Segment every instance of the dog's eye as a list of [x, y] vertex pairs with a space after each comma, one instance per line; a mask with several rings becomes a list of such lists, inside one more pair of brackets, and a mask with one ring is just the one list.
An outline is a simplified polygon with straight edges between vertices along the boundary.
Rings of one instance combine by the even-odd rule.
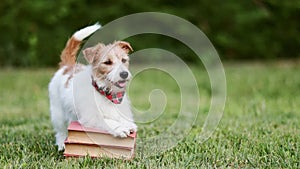
[[121, 61], [124, 63], [128, 62], [127, 61], [127, 60], [123, 58]]
[[108, 61], [102, 62], [106, 65], [111, 65], [112, 63], [112, 61], [110, 60], [106, 60]]

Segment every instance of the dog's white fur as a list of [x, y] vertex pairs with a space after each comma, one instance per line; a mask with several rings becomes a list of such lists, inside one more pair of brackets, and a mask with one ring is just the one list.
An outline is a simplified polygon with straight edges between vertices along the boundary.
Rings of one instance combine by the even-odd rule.
[[[97, 66], [90, 65], [78, 65], [80, 64], [70, 65], [64, 65], [56, 72], [49, 85], [50, 108], [52, 121], [56, 135], [56, 142], [59, 150], [64, 149], [64, 142], [67, 136], [67, 127], [71, 121], [78, 120], [84, 127], [92, 127], [107, 131], [117, 137], [127, 137], [131, 131], [136, 131], [138, 126], [134, 123], [129, 100], [125, 94], [121, 104], [115, 104], [113, 103], [102, 95], [98, 93], [92, 85], [92, 76], [96, 76], [94, 72]], [[129, 73], [128, 80], [131, 76], [127, 68], [120, 60], [115, 59], [111, 69], [107, 74], [105, 78], [95, 78], [96, 82], [99, 86], [110, 86], [112, 90], [124, 90], [112, 85], [114, 83], [119, 81], [121, 77], [119, 76], [120, 72], [125, 71]], [[81, 41], [93, 33], [101, 27], [98, 23], [80, 30], [71, 37], [78, 41]], [[67, 70], [72, 67], [71, 71]], [[102, 64], [97, 65], [101, 67]]]

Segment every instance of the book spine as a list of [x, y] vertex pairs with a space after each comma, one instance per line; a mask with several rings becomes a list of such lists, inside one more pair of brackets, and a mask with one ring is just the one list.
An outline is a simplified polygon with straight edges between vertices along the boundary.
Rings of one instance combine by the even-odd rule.
[[74, 144], [83, 145], [96, 146], [110, 148], [122, 149], [129, 150], [135, 149], [135, 146], [133, 147], [117, 146], [111, 145], [103, 145], [99, 144], [89, 143], [75, 142], [66, 140], [64, 143], [67, 145], [68, 144]]

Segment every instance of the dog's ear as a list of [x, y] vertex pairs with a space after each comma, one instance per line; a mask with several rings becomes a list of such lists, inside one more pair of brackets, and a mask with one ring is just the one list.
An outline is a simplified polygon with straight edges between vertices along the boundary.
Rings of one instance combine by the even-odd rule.
[[132, 51], [133, 51], [132, 47], [131, 46], [128, 42], [121, 41], [117, 41], [116, 44], [120, 46], [124, 51], [125, 49], [125, 51], [127, 54]]
[[100, 51], [101, 49], [104, 45], [100, 43], [95, 46], [87, 48], [83, 50], [83, 54], [86, 60], [89, 64], [92, 64], [95, 58], [98, 53], [100, 54]]
[[94, 55], [93, 52], [93, 47], [89, 47], [91, 48], [87, 48], [83, 50], [83, 54], [87, 62], [90, 64], [93, 62]]

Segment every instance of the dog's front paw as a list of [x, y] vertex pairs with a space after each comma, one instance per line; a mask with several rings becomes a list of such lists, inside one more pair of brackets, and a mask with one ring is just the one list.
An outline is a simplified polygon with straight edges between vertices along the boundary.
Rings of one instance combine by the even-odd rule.
[[128, 136], [129, 134], [130, 136], [131, 131], [132, 130], [128, 127], [121, 126], [117, 128], [113, 131], [112, 135], [113, 133], [113, 136], [118, 137], [124, 138]]
[[133, 123], [131, 123], [127, 125], [130, 129], [130, 132], [137, 132], [137, 125]]

